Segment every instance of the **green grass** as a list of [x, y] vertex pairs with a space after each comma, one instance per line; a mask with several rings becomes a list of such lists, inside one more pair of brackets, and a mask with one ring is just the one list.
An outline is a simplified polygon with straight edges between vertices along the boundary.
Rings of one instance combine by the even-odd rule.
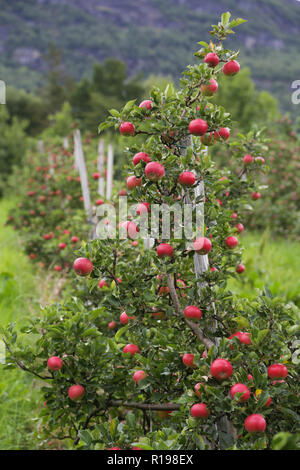
[[245, 234], [241, 239], [244, 247], [243, 262], [246, 268], [244, 273], [233, 278], [229, 282], [228, 286], [233, 292], [249, 298], [253, 298], [257, 297], [258, 289], [262, 291], [265, 286], [271, 291], [274, 296], [281, 297], [285, 300], [292, 301], [300, 307], [300, 244], [286, 239], [275, 239], [267, 232], [262, 234], [256, 233]]
[[[0, 201], [0, 323], [2, 327], [12, 322], [22, 323], [23, 318], [31, 314], [30, 305], [36, 306], [36, 294], [35, 287], [37, 283], [33, 268], [20, 246], [17, 233], [10, 227], [3, 227], [8, 211], [14, 205], [13, 201]], [[36, 385], [31, 377], [19, 370], [4, 370], [0, 363], [0, 450], [15, 449], [36, 449], [34, 434], [36, 427], [36, 409], [41, 399]]]

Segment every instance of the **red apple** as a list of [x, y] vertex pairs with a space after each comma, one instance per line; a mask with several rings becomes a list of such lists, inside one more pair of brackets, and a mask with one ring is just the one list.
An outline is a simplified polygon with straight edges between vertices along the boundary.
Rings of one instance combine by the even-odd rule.
[[268, 374], [269, 378], [274, 379], [285, 379], [289, 373], [285, 365], [277, 363], [279, 364], [272, 364], [272, 365], [268, 367]]
[[228, 128], [220, 128], [218, 132], [219, 136], [224, 140], [227, 140], [230, 136], [230, 129]]
[[142, 380], [146, 378], [147, 374], [142, 370], [140, 370], [136, 371], [133, 375], [133, 380], [137, 383], [138, 383]]
[[71, 238], [71, 242], [73, 243], [77, 243], [79, 240], [80, 239], [76, 236], [74, 236]]
[[120, 322], [124, 325], [128, 324], [129, 320], [133, 320], [135, 318], [131, 316], [128, 316], [126, 312], [125, 311], [121, 313], [120, 318]]
[[199, 254], [205, 254], [209, 253], [212, 248], [212, 244], [211, 242], [208, 238], [204, 237], [198, 237], [193, 243], [193, 247], [195, 251]]
[[59, 243], [58, 248], [60, 249], [58, 250], [62, 250], [65, 249], [67, 245], [65, 244], [67, 243]]
[[199, 398], [201, 398], [201, 394], [199, 390], [202, 385], [205, 385], [201, 382], [199, 382], [195, 385], [194, 389], [196, 394]]
[[210, 66], [213, 67], [217, 66], [219, 63], [219, 59], [218, 54], [210, 52], [212, 53], [208, 53], [204, 58], [204, 62]]
[[93, 172], [93, 178], [95, 179], [99, 179], [101, 175], [99, 173], [95, 172], [94, 174]]
[[124, 354], [128, 353], [133, 356], [135, 354], [140, 352], [140, 350], [138, 346], [134, 344], [128, 344], [123, 348], [123, 352]]
[[130, 122], [124, 122], [120, 125], [120, 129], [119, 129], [121, 134], [127, 136], [134, 136], [135, 134], [135, 126]]
[[111, 329], [115, 329], [117, 325], [118, 324], [114, 321], [110, 322], [109, 321], [108, 328]]
[[187, 353], [182, 356], [182, 360], [183, 364], [184, 364], [188, 367], [195, 367], [194, 360], [194, 354], [187, 354]]
[[161, 179], [165, 174], [165, 170], [163, 165], [158, 162], [148, 162], [145, 168], [145, 173], [146, 177], [152, 181], [157, 181]]
[[238, 73], [240, 69], [240, 67], [239, 63], [235, 60], [231, 60], [224, 65], [222, 70], [224, 74], [228, 76], [232, 76]]
[[254, 159], [252, 155], [248, 154], [246, 154], [243, 158], [243, 162], [245, 165], [249, 165], [249, 164], [253, 163]]
[[230, 377], [232, 376], [233, 369], [231, 364], [228, 360], [220, 358], [214, 361], [211, 365], [210, 370], [212, 376], [218, 380], [225, 380]]
[[144, 152], [140, 152], [136, 154], [135, 154], [132, 161], [135, 166], [142, 160], [146, 163], [150, 162], [150, 158], [148, 154]]
[[198, 319], [198, 320], [202, 318], [202, 313], [201, 309], [193, 305], [189, 305], [191, 306], [187, 306], [184, 310], [184, 314], [185, 318], [192, 319]]
[[81, 399], [85, 394], [85, 390], [83, 386], [79, 385], [74, 385], [70, 387], [68, 391], [69, 398], [74, 401], [77, 401]]
[[212, 96], [217, 92], [218, 88], [218, 84], [216, 80], [212, 78], [209, 80], [209, 84], [202, 84], [200, 88], [201, 88], [201, 91], [204, 96]]
[[103, 278], [102, 280], [100, 280], [98, 284], [99, 288], [102, 288], [107, 286], [106, 282]]
[[210, 412], [208, 409], [206, 404], [204, 403], [199, 403], [201, 404], [196, 404], [191, 407], [191, 413], [192, 417], [197, 418], [206, 418], [209, 416]]
[[145, 100], [141, 102], [139, 106], [139, 108], [143, 108], [143, 107], [147, 109], [148, 110], [150, 110], [153, 104], [154, 103], [150, 100]]
[[265, 419], [262, 415], [258, 414], [252, 414], [247, 417], [244, 422], [245, 429], [250, 433], [260, 432], [264, 432], [266, 428], [266, 423]]
[[150, 204], [146, 202], [143, 202], [138, 204], [137, 209], [136, 211], [138, 215], [141, 215], [150, 212]]
[[48, 369], [53, 371], [57, 371], [61, 369], [63, 365], [63, 360], [56, 356], [53, 356], [48, 359], [47, 364]]
[[250, 395], [250, 391], [247, 386], [241, 383], [237, 383], [231, 387], [230, 392], [231, 397], [234, 398], [235, 394], [240, 393], [242, 393], [238, 401], [242, 402], [246, 402], [249, 399]]
[[248, 333], [246, 333], [239, 331], [231, 335], [230, 335], [228, 339], [230, 340], [234, 337], [237, 337], [242, 344], [251, 345], [252, 343], [250, 338], [250, 334]]
[[100, 199], [97, 199], [95, 203], [97, 206], [104, 204], [104, 200]]
[[128, 189], [132, 189], [138, 186], [141, 186], [141, 178], [137, 178], [137, 177], [133, 175], [134, 176], [129, 176], [126, 181], [126, 184]]
[[239, 233], [243, 232], [244, 231], [244, 227], [242, 223], [239, 223], [235, 226]]
[[173, 247], [170, 245], [166, 243], [161, 243], [157, 248], [157, 254], [159, 258], [170, 257], [172, 257], [174, 253]]
[[54, 268], [54, 270], [58, 272], [62, 271], [62, 267], [58, 265], [57, 264]]
[[194, 119], [196, 120], [192, 120], [189, 125], [189, 130], [190, 134], [197, 136], [201, 136], [205, 134], [207, 131], [208, 127], [207, 122], [201, 119]]
[[238, 274], [242, 274], [245, 270], [245, 266], [243, 264], [239, 264], [236, 269], [236, 271]]
[[73, 265], [73, 267], [76, 273], [77, 274], [81, 276], [86, 276], [90, 274], [93, 270], [93, 265], [91, 261], [89, 259], [81, 257], [76, 259]]
[[253, 192], [251, 196], [252, 200], [257, 200], [261, 198], [261, 194], [258, 192]]
[[195, 174], [194, 173], [189, 171], [184, 171], [186, 172], [181, 173], [178, 180], [181, 185], [186, 186], [193, 186], [196, 180]]
[[228, 248], [233, 249], [238, 245], [238, 241], [236, 237], [232, 236], [230, 236], [226, 238], [225, 242]]

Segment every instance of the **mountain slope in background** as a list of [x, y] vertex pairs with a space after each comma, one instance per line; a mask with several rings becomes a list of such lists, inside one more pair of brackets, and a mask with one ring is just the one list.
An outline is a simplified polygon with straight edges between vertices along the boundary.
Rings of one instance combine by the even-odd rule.
[[90, 74], [93, 63], [109, 57], [116, 57], [125, 61], [131, 74], [142, 72], [146, 75], [151, 73], [170, 75], [177, 75], [190, 62], [194, 61], [191, 46], [197, 51], [197, 41], [209, 39], [207, 32], [224, 11], [231, 11], [233, 17], [243, 17], [249, 21], [238, 28], [236, 36], [232, 36], [229, 48], [241, 48], [241, 64], [250, 66], [253, 78], [260, 87], [267, 89], [277, 96], [283, 109], [294, 111], [296, 107], [291, 104], [291, 83], [300, 77], [300, 2], [293, 0], [111, 0], [25, 0], [0, 0], [0, 79], [5, 80], [7, 84], [31, 90], [42, 85], [45, 66], [43, 58], [51, 42], [63, 51], [65, 70], [77, 79]]

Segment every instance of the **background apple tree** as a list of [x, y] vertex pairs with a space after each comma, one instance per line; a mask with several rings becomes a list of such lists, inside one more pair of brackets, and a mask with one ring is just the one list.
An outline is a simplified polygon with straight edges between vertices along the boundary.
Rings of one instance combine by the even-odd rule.
[[[224, 48], [223, 42], [243, 20], [231, 20], [227, 12], [211, 30], [212, 42], [200, 42], [199, 63], [185, 69], [179, 91], [169, 85], [164, 92], [154, 88], [148, 101], [139, 105], [130, 100], [121, 111], [111, 110], [111, 117], [99, 126], [101, 131], [111, 126], [128, 136], [126, 178], [130, 202], [139, 204], [137, 212], [126, 221], [117, 220], [129, 235], [127, 239], [95, 239], [81, 245], [75, 264], [77, 276], [72, 296], [61, 303], [44, 308], [39, 318], [31, 319], [21, 332], [16, 332], [13, 325], [4, 333], [11, 360], [7, 367], [18, 366], [42, 380], [45, 403], [41, 413], [44, 434], [82, 449], [264, 449], [295, 445], [299, 428], [297, 384], [299, 373], [295, 342], [299, 328], [299, 310], [274, 298], [267, 289], [254, 301], [235, 296], [225, 287], [228, 277], [243, 275], [242, 252], [238, 236], [244, 229], [240, 215], [259, 190], [260, 173], [265, 172], [265, 139], [259, 130], [231, 139], [230, 134], [231, 118], [225, 109], [209, 102], [217, 90], [216, 82], [220, 73], [229, 76], [238, 72], [237, 53]], [[204, 204], [204, 230], [199, 232], [193, 219], [193, 245], [187, 249], [185, 231], [179, 239], [173, 231], [176, 221], [172, 215], [170, 238], [163, 240], [158, 232], [153, 245], [146, 250], [138, 232], [141, 213], [147, 214], [152, 204], [172, 206], [175, 202], [183, 208], [186, 203]], [[205, 149], [217, 142], [223, 146], [223, 167], [218, 170]], [[235, 160], [233, 170], [226, 162], [229, 149]], [[47, 361], [54, 358], [55, 366]]]

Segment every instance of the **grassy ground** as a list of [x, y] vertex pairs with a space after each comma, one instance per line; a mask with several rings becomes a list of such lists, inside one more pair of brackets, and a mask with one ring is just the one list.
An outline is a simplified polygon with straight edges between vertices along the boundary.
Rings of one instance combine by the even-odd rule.
[[[11, 227], [3, 227], [6, 217], [7, 210], [13, 205], [13, 201], [0, 201], [0, 325], [4, 326], [11, 322], [22, 323], [22, 318], [31, 313], [38, 302], [35, 287], [37, 283], [33, 267], [19, 245], [17, 233]], [[19, 370], [5, 371], [0, 363], [0, 449], [36, 449], [33, 432], [36, 428], [36, 414], [37, 404], [41, 400], [37, 387], [29, 376]]]
[[300, 244], [284, 239], [273, 239], [269, 233], [265, 232], [264, 234], [255, 233], [245, 234], [241, 239], [244, 247], [243, 262], [246, 268], [245, 272], [234, 279], [230, 279], [229, 287], [233, 292], [249, 298], [253, 298], [257, 296], [257, 289], [261, 290], [266, 286], [271, 291], [274, 296], [282, 297], [285, 300], [295, 302], [300, 308]]

